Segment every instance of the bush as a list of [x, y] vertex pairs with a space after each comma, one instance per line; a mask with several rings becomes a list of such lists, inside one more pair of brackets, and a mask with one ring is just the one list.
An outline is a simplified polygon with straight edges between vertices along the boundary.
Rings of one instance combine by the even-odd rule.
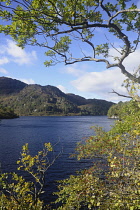
[[20, 176], [16, 173], [5, 173], [1, 174], [0, 181], [0, 190], [1, 188], [0, 197], [0, 207], [1, 209], [16, 210], [40, 210], [44, 208], [48, 210], [48, 206], [44, 206], [44, 202], [40, 200], [40, 196], [43, 192], [43, 188], [45, 184], [45, 174], [48, 169], [54, 162], [56, 158], [55, 156], [51, 162], [48, 157], [48, 153], [53, 151], [53, 149], [50, 143], [45, 143], [44, 146], [43, 150], [38, 152], [39, 153], [35, 156], [31, 156], [28, 148], [28, 144], [25, 144], [22, 148], [21, 158], [17, 161], [18, 166], [18, 170], [22, 170], [28, 172], [26, 173], [30, 174], [33, 181], [27, 181], [21, 176]]
[[[117, 121], [110, 131], [106, 132], [101, 129], [103, 128], [95, 127], [96, 135], [90, 137], [84, 142], [78, 143], [75, 156], [79, 160], [83, 158], [89, 158], [94, 160], [92, 167], [77, 174], [77, 176], [70, 176], [69, 178], [59, 182], [59, 193], [55, 193], [59, 196], [56, 202], [62, 205], [57, 209], [65, 209], [69, 210], [74, 209], [82, 209], [115, 210], [138, 210], [140, 207], [140, 173], [139, 169], [140, 161], [140, 149], [139, 145], [140, 135], [140, 111], [138, 102], [131, 102], [127, 107], [127, 111], [129, 111], [129, 115], [122, 115], [122, 121]], [[121, 111], [125, 113], [125, 109]]]

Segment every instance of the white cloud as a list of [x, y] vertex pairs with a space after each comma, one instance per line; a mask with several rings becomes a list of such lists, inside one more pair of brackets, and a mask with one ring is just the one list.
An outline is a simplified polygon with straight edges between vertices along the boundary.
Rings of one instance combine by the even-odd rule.
[[116, 68], [116, 69], [101, 71], [103, 72], [93, 72], [87, 73], [76, 80], [72, 81], [71, 84], [79, 91], [90, 93], [99, 98], [103, 98], [103, 99], [115, 101], [122, 100], [122, 98], [121, 98], [116, 95], [110, 93], [113, 89], [119, 93], [123, 94], [127, 94], [125, 88], [121, 86], [125, 78], [125, 76], [121, 74], [119, 69]]
[[65, 72], [72, 75], [77, 77], [82, 75], [85, 74], [84, 64], [82, 68], [79, 67], [78, 69], [78, 65], [74, 64], [75, 65], [65, 67], [64, 70]]
[[36, 51], [27, 52], [26, 50], [19, 47], [18, 47], [14, 41], [8, 39], [6, 45], [1, 45], [0, 48], [1, 48], [0, 50], [0, 54], [6, 55], [4, 56], [6, 62], [6, 58], [8, 62], [14, 62], [20, 65], [27, 64], [32, 64], [37, 58]]
[[22, 79], [17, 79], [27, 84], [35, 84], [35, 81], [32, 79], [28, 79], [20, 78]]
[[124, 64], [127, 70], [133, 73], [134, 73], [140, 64], [140, 49], [138, 49], [133, 53], [131, 54], [125, 59]]
[[1, 65], [9, 63], [9, 59], [6, 57], [2, 57], [0, 60], [0, 65]]
[[9, 56], [11, 56], [11, 57], [14, 62], [19, 64], [20, 65], [25, 64], [29, 64], [33, 62], [33, 61], [37, 59], [36, 53], [35, 51], [27, 52], [21, 48], [17, 46], [15, 42], [10, 40], [7, 40], [7, 42], [6, 51]]
[[[133, 53], [129, 54], [129, 56], [125, 59], [123, 63], [127, 71], [132, 72], [130, 73], [134, 73], [136, 69], [137, 69], [140, 64], [139, 58], [140, 52], [140, 48], [139, 48]], [[110, 50], [110, 54], [114, 56], [114, 57], [119, 56], [121, 55], [114, 49], [112, 47]], [[112, 59], [110, 56], [110, 62], [113, 62], [114, 63], [113, 57]], [[119, 49], [118, 47], [117, 50], [121, 51], [120, 47]]]
[[62, 92], [67, 93], [67, 89], [63, 86], [62, 85], [58, 85], [57, 88], [59, 88]]
[[[84, 63], [82, 67], [81, 68], [81, 64], [77, 64], [76, 66], [71, 66], [66, 68], [66, 72], [74, 75], [78, 78], [72, 81], [71, 80], [72, 87], [73, 86], [79, 91], [83, 92], [84, 95], [93, 95], [93, 97], [98, 98], [103, 98], [103, 99], [115, 101], [126, 100], [126, 98], [120, 97], [115, 94], [111, 93], [113, 89], [114, 90], [123, 95], [128, 95], [126, 90], [122, 85], [123, 81], [127, 78], [120, 72], [122, 71], [118, 68], [112, 68], [105, 70], [101, 69], [98, 71], [96, 71], [95, 66], [93, 71], [91, 71], [91, 66], [89, 70], [88, 66], [84, 66]], [[131, 54], [125, 59], [124, 64], [125, 67], [127, 68], [125, 69], [131, 73], [134, 73], [140, 64], [139, 61], [140, 49], [137, 49], [134, 53]], [[117, 56], [118, 52], [114, 49], [110, 49], [110, 54], [116, 56]], [[114, 63], [113, 57], [112, 59], [110, 56], [109, 61], [112, 63]], [[100, 66], [100, 62], [98, 65]], [[92, 72], [87, 72], [90, 71]]]
[[79, 77], [78, 79], [71, 82], [74, 87], [80, 91], [85, 92], [89, 92], [94, 93], [99, 96], [105, 98], [105, 96], [109, 98], [111, 97], [109, 93], [113, 89], [119, 92], [124, 93], [125, 91], [126, 90], [122, 87], [121, 86], [125, 77], [120, 73], [119, 69], [115, 69], [111, 70], [107, 70], [100, 72], [92, 72], [88, 73], [83, 76]]
[[28, 79], [24, 78], [20, 78], [8, 76], [9, 78], [18, 80], [23, 82], [27, 84], [36, 84], [34, 80], [32, 78]]
[[0, 68], [0, 73], [4, 74], [8, 74], [8, 71], [5, 69], [4, 68]]

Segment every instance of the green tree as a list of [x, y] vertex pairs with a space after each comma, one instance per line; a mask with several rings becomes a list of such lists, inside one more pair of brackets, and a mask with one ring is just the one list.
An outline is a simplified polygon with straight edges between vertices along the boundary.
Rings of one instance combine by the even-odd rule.
[[120, 119], [121, 121], [122, 117], [123, 117], [127, 115], [130, 115], [132, 110], [129, 109], [130, 104], [134, 103], [133, 104], [133, 106], [136, 112], [137, 110], [138, 112], [139, 108], [138, 104], [133, 101], [128, 101], [126, 102], [120, 102], [117, 104], [112, 105], [108, 111], [108, 114], [107, 114], [109, 118], [115, 118], [115, 117]]
[[12, 109], [8, 107], [4, 107], [0, 105], [0, 119], [9, 119], [16, 118], [19, 116], [17, 115], [16, 115]]
[[[136, 85], [140, 83], [139, 66], [134, 74], [125, 67], [124, 61], [131, 53], [135, 52], [139, 44], [140, 10], [133, 1], [125, 0], [115, 0], [114, 2], [102, 0], [54, 0], [19, 0], [2, 0], [0, 4], [0, 15], [1, 19], [0, 32], [10, 35], [16, 41], [19, 46], [23, 47], [28, 44], [34, 46], [40, 46], [47, 49], [46, 56], [51, 58], [44, 63], [47, 66], [53, 65], [59, 62], [63, 62], [69, 64], [86, 61], [104, 62], [107, 68], [118, 67], [127, 78], [125, 82], [125, 86], [129, 93], [129, 97], [133, 98], [138, 109], [136, 110], [130, 102], [128, 107], [129, 115], [122, 117], [122, 121], [117, 121], [112, 129], [107, 133], [100, 128], [96, 128], [96, 135], [89, 138], [83, 143], [79, 143], [76, 149], [76, 155], [78, 159], [87, 158], [96, 158], [95, 164], [91, 168], [84, 171], [80, 174], [76, 176], [71, 176], [67, 179], [61, 182], [59, 186], [58, 198], [56, 202], [61, 204], [60, 209], [80, 209], [137, 210], [140, 208], [140, 174], [139, 170], [140, 150], [139, 146], [140, 132], [140, 98], [137, 91], [139, 87]], [[102, 28], [106, 34], [105, 41], [101, 39], [101, 43], [94, 43], [94, 37], [97, 36], [96, 32], [98, 28]], [[81, 51], [81, 57], [77, 57], [78, 52], [73, 53], [73, 45], [78, 41]], [[119, 55], [113, 57], [113, 62], [109, 61], [110, 52], [110, 48], [114, 48]], [[112, 43], [109, 37], [110, 34], [116, 39]], [[85, 54], [84, 48], [89, 49], [90, 54]], [[119, 49], [115, 44], [119, 41], [120, 45]]]
[[124, 108], [124, 115], [122, 115], [122, 121], [117, 121], [110, 131], [106, 132], [99, 127], [95, 127], [96, 135], [90, 137], [84, 142], [78, 143], [75, 154], [78, 160], [85, 158], [89, 158], [94, 161], [90, 168], [80, 172], [75, 176], [71, 175], [69, 178], [59, 182], [59, 193], [55, 193], [59, 196], [55, 203], [61, 203], [61, 206], [57, 209], [65, 209], [69, 210], [74, 209], [81, 209], [118, 210], [138, 210], [140, 207], [140, 144], [140, 109], [136, 109], [136, 105], [138, 107], [138, 103], [132, 101], [127, 108], [127, 112], [129, 109], [129, 115], [125, 115], [126, 111]]
[[[123, 63], [126, 57], [137, 49], [139, 42], [140, 11], [134, 1], [122, 0], [115, 0], [112, 4], [110, 1], [98, 0], [54, 0], [56, 1], [48, 0], [2, 0], [0, 3], [0, 15], [1, 19], [0, 32], [10, 35], [18, 44], [19, 46], [23, 47], [28, 44], [33, 46], [37, 45], [47, 49], [46, 54], [50, 59], [45, 62], [46, 67], [63, 61], [66, 64], [74, 64], [72, 63], [87, 61], [104, 62], [107, 68], [116, 67], [120, 68], [122, 73], [132, 80], [136, 82], [140, 83], [140, 76], [136, 74], [132, 74], [128, 69], [126, 69]], [[105, 39], [98, 43], [93, 42], [98, 28], [102, 28], [106, 34]], [[73, 45], [78, 42], [79, 42], [82, 57], [77, 57], [77, 53], [75, 54], [72, 49]], [[109, 60], [110, 53], [109, 51], [110, 47], [116, 49], [118, 56], [113, 55], [114, 60], [111, 64]], [[85, 54], [83, 49], [89, 49], [90, 54]], [[111, 42], [109, 35], [114, 36], [115, 41]], [[114, 43], [118, 42], [119, 41], [120, 45], [119, 50]]]
[[18, 170], [24, 171], [29, 174], [32, 181], [28, 181], [22, 176], [21, 176], [14, 172], [12, 173], [1, 173], [0, 180], [0, 208], [2, 209], [23, 210], [40, 210], [44, 208], [46, 209], [50, 208], [48, 206], [44, 207], [44, 203], [40, 199], [40, 195], [45, 192], [44, 191], [45, 181], [45, 176], [46, 172], [60, 154], [59, 154], [51, 159], [49, 158], [48, 153], [53, 152], [53, 149], [51, 144], [49, 143], [45, 143], [42, 151], [39, 151], [37, 155], [34, 156], [30, 155], [29, 149], [28, 148], [28, 144], [25, 144], [22, 148], [21, 158], [17, 161], [18, 166]]

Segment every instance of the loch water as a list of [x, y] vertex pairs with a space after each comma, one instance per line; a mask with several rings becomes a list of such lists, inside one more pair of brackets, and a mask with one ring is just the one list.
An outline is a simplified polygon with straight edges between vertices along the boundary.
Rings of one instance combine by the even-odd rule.
[[[108, 131], [115, 121], [106, 117], [108, 116], [56, 116], [48, 117], [50, 116], [39, 117], [31, 116], [29, 117], [23, 117], [7, 120], [9, 119], [1, 120], [0, 123], [0, 156], [1, 172], [7, 172], [16, 171], [17, 166], [16, 161], [20, 158], [20, 154], [22, 147], [25, 143], [29, 143], [29, 149], [32, 155], [36, 155], [38, 151], [42, 149], [44, 142], [50, 142], [53, 146], [54, 144], [55, 156], [62, 150], [64, 151], [61, 155], [49, 169], [46, 175], [46, 185], [47, 193], [45, 194], [45, 198], [47, 202], [52, 201], [56, 198], [52, 196], [52, 192], [57, 191], [56, 184], [56, 180], [61, 180], [68, 177], [72, 174], [75, 174], [76, 171], [90, 166], [91, 162], [88, 160], [82, 160], [79, 162], [74, 158], [69, 158], [70, 154], [74, 153], [74, 149], [76, 146], [77, 142], [81, 141], [94, 134], [93, 129], [89, 129], [93, 126], [97, 125], [104, 128], [104, 130]], [[27, 179], [31, 179], [28, 176]]]

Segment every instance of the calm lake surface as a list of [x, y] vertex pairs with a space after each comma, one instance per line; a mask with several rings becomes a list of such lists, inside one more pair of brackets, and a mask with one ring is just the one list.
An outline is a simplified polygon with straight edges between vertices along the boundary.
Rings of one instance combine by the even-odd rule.
[[110, 125], [113, 125], [114, 121], [111, 119], [109, 119], [105, 116], [64, 116], [60, 117], [21, 117], [16, 119], [8, 120], [0, 120], [0, 158], [1, 168], [3, 172], [16, 171], [17, 166], [16, 163], [20, 156], [20, 152], [22, 147], [25, 143], [29, 143], [29, 148], [32, 155], [36, 155], [38, 151], [42, 149], [44, 142], [51, 142], [54, 146], [57, 142], [57, 144], [54, 148], [56, 156], [63, 148], [63, 153], [55, 162], [49, 169], [47, 172], [46, 180], [47, 194], [45, 195], [47, 200], [53, 200], [51, 193], [57, 189], [55, 181], [66, 178], [70, 175], [76, 173], [74, 172], [78, 170], [87, 167], [91, 164], [88, 160], [84, 160], [79, 162], [73, 158], [69, 158], [69, 155], [73, 153], [76, 146], [76, 143], [89, 136], [94, 135], [94, 131], [89, 127], [97, 125], [103, 127], [107, 132], [110, 128]]

